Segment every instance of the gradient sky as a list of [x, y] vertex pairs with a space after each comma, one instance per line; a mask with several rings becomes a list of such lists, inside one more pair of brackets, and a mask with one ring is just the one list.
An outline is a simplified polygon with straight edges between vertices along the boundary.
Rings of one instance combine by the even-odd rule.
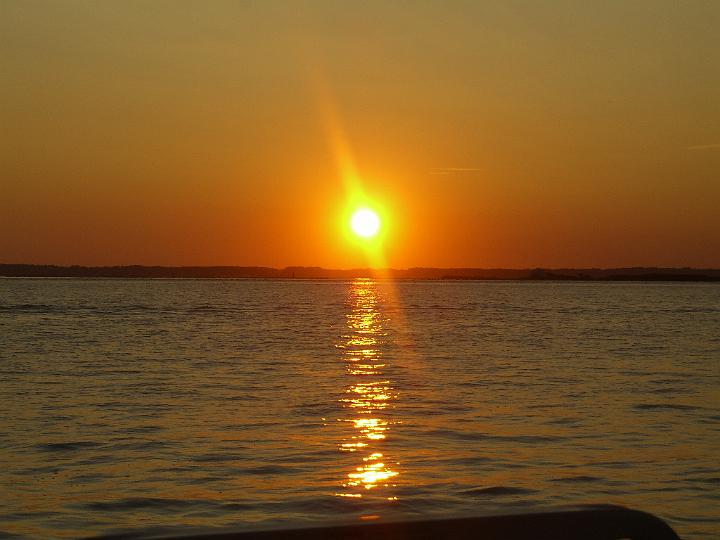
[[341, 268], [368, 266], [365, 251], [347, 239], [342, 222], [349, 198], [346, 163], [352, 162], [361, 191], [384, 207], [388, 218], [382, 249], [387, 266], [559, 267], [670, 266], [720, 266], [720, 1], [469, 1], [347, 2], [15, 1], [5, 0], [0, 11], [0, 263], [318, 266]]

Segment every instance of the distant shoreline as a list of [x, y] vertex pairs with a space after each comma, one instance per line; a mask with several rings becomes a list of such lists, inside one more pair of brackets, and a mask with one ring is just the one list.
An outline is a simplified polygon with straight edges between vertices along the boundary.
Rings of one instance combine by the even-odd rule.
[[343, 270], [314, 267], [289, 267], [283, 268], [227, 266], [185, 266], [175, 267], [134, 265], [124, 266], [67, 266], [20, 264], [0, 264], [0, 277], [115, 278], [125, 279], [172, 278], [180, 279], [225, 278], [270, 279], [324, 279], [385, 278], [403, 280], [490, 280], [535, 281], [664, 281], [687, 282], [720, 282], [720, 269], [635, 267], [602, 269], [570, 268], [494, 269], [470, 268], [420, 268], [375, 270], [366, 268]]

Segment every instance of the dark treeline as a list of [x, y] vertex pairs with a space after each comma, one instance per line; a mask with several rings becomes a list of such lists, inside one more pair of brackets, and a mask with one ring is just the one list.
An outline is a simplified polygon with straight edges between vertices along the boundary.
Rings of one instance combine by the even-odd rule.
[[449, 280], [577, 280], [600, 281], [720, 281], [720, 269], [670, 268], [650, 268], [646, 267], [603, 269], [504, 269], [452, 268], [420, 268], [376, 270], [366, 269], [335, 270], [316, 267], [289, 267], [281, 269], [265, 267], [213, 266], [191, 266], [175, 267], [153, 266], [104, 266], [100, 267], [10, 264], [0, 264], [0, 277], [128, 278], [253, 278], [276, 279], [348, 279], [362, 277], [383, 277], [396, 279]]

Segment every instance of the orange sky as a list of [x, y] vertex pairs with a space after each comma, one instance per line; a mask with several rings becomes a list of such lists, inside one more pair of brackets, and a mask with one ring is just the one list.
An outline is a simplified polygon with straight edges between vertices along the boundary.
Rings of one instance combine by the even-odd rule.
[[[354, 185], [383, 206], [388, 217], [382, 248], [384, 264], [398, 268], [419, 266], [533, 267], [538, 266], [720, 266], [720, 3], [695, 1], [402, 2], [269, 1], [257, 2], [2, 2], [0, 15], [0, 263], [318, 266], [344, 268], [370, 265], [366, 251], [349, 241], [341, 223]], [[351, 183], [345, 176], [338, 148], [344, 148], [356, 174]]]

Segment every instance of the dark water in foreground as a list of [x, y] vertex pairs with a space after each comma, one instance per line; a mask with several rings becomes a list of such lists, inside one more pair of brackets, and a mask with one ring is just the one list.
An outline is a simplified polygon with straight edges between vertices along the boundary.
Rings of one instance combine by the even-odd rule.
[[580, 503], [617, 503], [659, 514], [686, 539], [720, 536], [720, 284], [429, 282], [193, 281], [5, 280], [0, 288], [0, 532], [30, 537], [77, 537], [135, 529], [138, 535], [165, 530], [232, 526], [255, 528], [278, 524], [485, 513], [500, 510]]

